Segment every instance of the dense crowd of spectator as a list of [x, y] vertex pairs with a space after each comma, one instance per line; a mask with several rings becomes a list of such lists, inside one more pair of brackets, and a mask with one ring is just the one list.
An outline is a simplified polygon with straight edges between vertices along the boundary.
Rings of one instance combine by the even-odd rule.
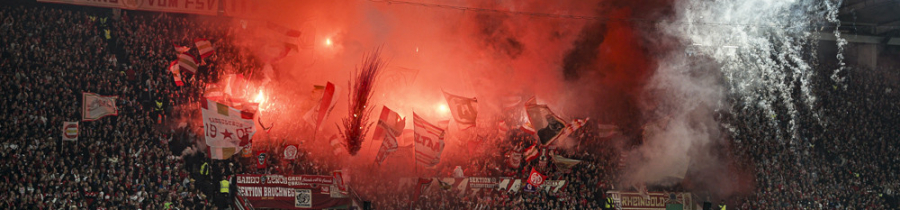
[[[216, 186], [210, 182], [224, 175], [248, 173], [325, 174], [342, 167], [334, 161], [301, 148], [297, 161], [283, 161], [276, 155], [269, 155], [269, 168], [258, 170], [252, 158], [239, 158], [213, 163], [213, 175], [198, 176], [199, 163], [207, 161], [201, 154], [181, 151], [196, 140], [192, 125], [176, 128], [166, 123], [166, 118], [197, 113], [181, 106], [196, 101], [206, 83], [216, 79], [227, 65], [242, 70], [260, 68], [260, 63], [230, 44], [236, 35], [227, 22], [174, 14], [140, 12], [111, 15], [107, 9], [38, 5], [0, 6], [0, 81], [1, 102], [0, 169], [4, 179], [0, 186], [0, 200], [5, 208], [48, 209], [211, 209]], [[727, 198], [734, 209], [894, 209], [899, 207], [895, 193], [900, 183], [894, 176], [900, 171], [900, 152], [897, 147], [900, 104], [896, 77], [883, 77], [878, 74], [896, 74], [896, 68], [883, 67], [875, 69], [854, 68], [845, 75], [846, 83], [835, 83], [822, 72], [811, 87], [819, 99], [813, 110], [799, 106], [799, 140], [784, 132], [788, 114], [780, 108], [774, 117], [757, 106], [733, 103], [732, 113], [720, 120], [735, 128], [728, 151], [737, 158], [736, 164], [755, 172], [755, 187], [750, 195]], [[569, 170], [563, 170], [545, 158], [510, 166], [508, 152], [523, 150], [536, 140], [516, 129], [479, 139], [478, 147], [466, 154], [445, 154], [469, 158], [449, 158], [428, 176], [453, 177], [454, 166], [461, 166], [466, 176], [512, 177], [526, 178], [531, 168], [538, 167], [551, 180], [566, 180], [569, 184], [561, 191], [529, 193], [491, 190], [463, 193], [451, 190], [431, 189], [422, 192], [418, 199], [409, 193], [382, 193], [386, 191], [412, 192], [415, 185], [402, 185], [398, 179], [384, 179], [380, 176], [355, 176], [352, 184], [355, 198], [372, 201], [376, 209], [405, 209], [411, 206], [420, 209], [596, 209], [602, 207], [603, 192], [612, 188], [619, 181], [620, 153], [596, 136], [598, 132], [589, 126], [572, 135], [582, 145], [573, 149], [554, 151], [562, 156], [585, 161]], [[177, 88], [166, 68], [176, 56], [173, 45], [192, 45], [193, 38], [218, 37], [215, 55], [206, 59], [197, 75], [186, 76], [187, 85]], [[80, 121], [81, 91], [118, 96], [119, 115], [81, 124], [78, 141], [62, 141], [58, 136], [63, 121]], [[359, 172], [389, 173], [373, 164], [355, 164], [352, 169]], [[258, 149], [280, 154], [280, 145], [259, 145]], [[822, 64], [823, 72], [838, 67]]]
[[[172, 139], [171, 133], [155, 127], [157, 120], [150, 107], [144, 106], [152, 96], [173, 88], [164, 85], [154, 86], [128, 77], [123, 66], [134, 66], [143, 70], [136, 76], [147, 81], [164, 76], [164, 72], [151, 70], [160, 67], [123, 62], [115, 57], [116, 49], [108, 44], [115, 40], [105, 37], [105, 30], [116, 31], [115, 22], [104, 13], [66, 8], [4, 5], [0, 10], [0, 51], [0, 65], [2, 69], [0, 91], [5, 97], [0, 103], [4, 135], [0, 136], [3, 182], [0, 186], [2, 204], [4, 209], [203, 209], [208, 206], [207, 195], [197, 190], [180, 156], [174, 155], [167, 146]], [[82, 91], [117, 96], [119, 115], [81, 124], [79, 139], [75, 141], [62, 141], [59, 136], [63, 121], [80, 121], [81, 95]]]
[[[736, 107], [734, 117], [726, 120], [739, 130], [733, 134], [736, 154], [756, 171], [756, 192], [738, 201], [737, 205], [742, 209], [893, 209], [899, 208], [895, 192], [900, 186], [900, 181], [891, 177], [900, 172], [900, 152], [897, 147], [897, 138], [900, 134], [897, 128], [900, 114], [900, 97], [896, 94], [898, 69], [888, 67], [872, 69], [857, 67], [846, 69], [846, 87], [831, 80], [828, 73], [839, 67], [835, 64], [823, 64], [812, 89], [819, 98], [818, 113], [805, 109], [800, 110], [800, 139], [793, 140], [786, 136], [779, 136], [771, 121], [786, 122], [784, 118], [766, 116], [757, 106]], [[894, 75], [892, 78], [879, 75]], [[816, 114], [822, 118], [815, 118]]]

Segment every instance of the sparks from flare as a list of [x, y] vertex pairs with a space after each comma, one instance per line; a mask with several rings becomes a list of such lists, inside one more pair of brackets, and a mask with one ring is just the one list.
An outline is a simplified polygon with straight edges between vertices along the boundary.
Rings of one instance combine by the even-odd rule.
[[259, 107], [259, 110], [263, 110], [263, 104], [265, 100], [265, 96], [263, 90], [259, 90], [259, 92], [253, 101], [254, 102], [258, 103]]

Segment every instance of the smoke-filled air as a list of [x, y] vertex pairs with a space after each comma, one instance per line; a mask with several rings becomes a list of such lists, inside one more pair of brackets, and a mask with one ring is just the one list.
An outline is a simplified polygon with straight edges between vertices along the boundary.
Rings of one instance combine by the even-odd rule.
[[[252, 146], [298, 143], [312, 157], [326, 160], [354, 177], [350, 183], [361, 190], [372, 187], [366, 180], [402, 177], [440, 176], [442, 172], [470, 164], [472, 139], [494, 138], [501, 141], [516, 136], [498, 132], [498, 123], [520, 135], [520, 125], [530, 124], [527, 117], [509, 117], [509, 105], [543, 104], [564, 120], [588, 119], [584, 129], [614, 132], [597, 146], [613, 150], [624, 167], [611, 184], [623, 190], [644, 186], [677, 187], [715, 198], [747, 194], [754, 188], [753, 168], [742, 167], [727, 150], [730, 141], [743, 134], [730, 123], [748, 109], [762, 111], [770, 136], [745, 141], [798, 142], [802, 130], [799, 115], [813, 115], [817, 124], [828, 124], [817, 110], [817, 96], [810, 89], [815, 62], [816, 26], [836, 22], [835, 11], [840, 2], [803, 0], [704, 1], [700, 0], [530, 1], [457, 1], [434, 2], [376, 1], [287, 1], [259, 6], [230, 21], [234, 44], [242, 54], [258, 61], [254, 65], [227, 66], [229, 73], [239, 73], [249, 79], [243, 94], [260, 104]], [[415, 154], [392, 154], [381, 167], [372, 167], [383, 139], [373, 134], [383, 106], [399, 114], [406, 130], [414, 130], [414, 114], [444, 129], [445, 146], [438, 165], [428, 169], [414, 164]], [[476, 99], [477, 119], [473, 126], [455, 122], [445, 93]], [[323, 88], [330, 82], [336, 88], [333, 105], [319, 124], [315, 122]], [[382, 63], [372, 76], [371, 95], [358, 95], [361, 73], [372, 69], [372, 58]], [[556, 150], [584, 150], [582, 139], [574, 135], [557, 140], [550, 147]], [[273, 26], [300, 32], [297, 44], [285, 52], [281, 35], [272, 31]], [[398, 141], [399, 147], [414, 145], [414, 135], [401, 129]], [[334, 148], [351, 148], [355, 143], [359, 153], [332, 155]], [[840, 83], [842, 65], [827, 76]], [[344, 121], [365, 115], [369, 119], [350, 125]], [[228, 86], [230, 79], [223, 75], [218, 86]], [[506, 153], [498, 148], [484, 148], [489, 152]], [[524, 150], [532, 144], [523, 144], [513, 150]], [[369, 97], [365, 104], [358, 104], [360, 99]], [[472, 170], [494, 170], [484, 166]], [[356, 126], [362, 131], [346, 131]]]

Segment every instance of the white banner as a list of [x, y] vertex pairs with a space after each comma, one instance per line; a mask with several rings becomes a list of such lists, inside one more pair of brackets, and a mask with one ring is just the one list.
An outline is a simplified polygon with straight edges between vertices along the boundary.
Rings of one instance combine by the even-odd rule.
[[83, 92], [82, 112], [83, 114], [82, 121], [94, 121], [106, 116], [118, 116], [118, 110], [116, 106], [116, 96], [103, 96], [93, 93]]
[[444, 133], [443, 129], [429, 123], [414, 113], [415, 140], [416, 160], [417, 163], [424, 166], [429, 167], [437, 165], [440, 161], [440, 156], [444, 147], [443, 137]]
[[249, 144], [250, 140], [255, 132], [253, 118], [254, 112], [241, 111], [223, 104], [203, 98], [200, 102], [201, 106], [202, 116], [204, 124], [204, 133], [207, 145], [213, 147], [230, 147], [239, 148]]
[[65, 140], [74, 141], [78, 140], [78, 132], [79, 134], [78, 127], [79, 126], [78, 122], [64, 122], [62, 129], [62, 140]]

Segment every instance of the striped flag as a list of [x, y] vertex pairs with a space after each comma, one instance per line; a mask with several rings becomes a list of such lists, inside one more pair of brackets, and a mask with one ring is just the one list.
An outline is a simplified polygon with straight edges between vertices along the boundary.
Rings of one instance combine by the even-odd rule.
[[340, 142], [339, 136], [336, 133], [329, 138], [330, 145], [332, 146], [334, 155], [339, 155], [343, 149], [343, 148]]
[[178, 55], [179, 61], [178, 59], [179, 65], [179, 66], [182, 70], [186, 70], [192, 72], [192, 73], [196, 73], [198, 66], [197, 61], [195, 57], [189, 54], [185, 53], [182, 53]]
[[302, 33], [300, 31], [292, 29], [270, 22], [267, 23], [267, 28], [278, 36], [289, 48], [294, 49], [299, 51], [299, 39]]
[[194, 42], [197, 47], [200, 54], [201, 58], [205, 58], [215, 53], [215, 49], [212, 45], [210, 41], [207, 39], [195, 39]]
[[537, 145], [538, 144], [533, 144], [532, 146], [526, 149], [525, 148], [524, 154], [523, 154], [526, 160], [526, 162], [529, 162], [537, 158], [540, 154], [540, 150]]
[[204, 97], [214, 101], [220, 101], [225, 98], [224, 97], [224, 93], [223, 88], [220, 87], [216, 84], [208, 84], [204, 92]]
[[555, 142], [556, 140], [565, 138], [579, 129], [584, 126], [589, 119], [590, 118], [585, 118], [587, 119], [576, 119], [574, 120], [570, 123], [566, 125], [566, 127], [562, 130], [560, 134], [555, 137], [549, 142]]
[[440, 156], [444, 148], [444, 143], [443, 139], [444, 135], [444, 130], [426, 121], [414, 113], [415, 139], [416, 161], [417, 163], [426, 167], [432, 167], [437, 165], [440, 161]]
[[179, 66], [177, 65], [178, 61], [172, 61], [168, 69], [173, 75], [174, 83], [175, 81], [176, 86], [183, 86], [184, 84], [182, 78], [182, 77]]

